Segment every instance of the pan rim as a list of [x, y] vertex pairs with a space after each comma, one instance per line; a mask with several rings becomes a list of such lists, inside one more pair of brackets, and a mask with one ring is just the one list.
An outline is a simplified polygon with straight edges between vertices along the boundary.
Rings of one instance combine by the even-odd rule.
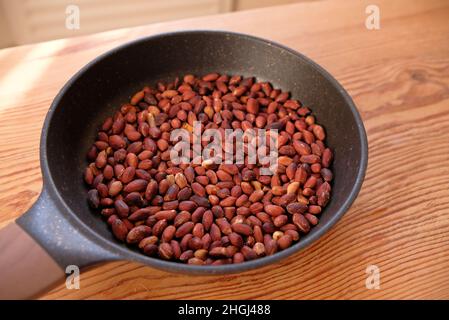
[[[260, 267], [277, 262], [305, 248], [320, 238], [334, 226], [348, 210], [355, 200], [361, 189], [365, 176], [368, 160], [368, 144], [366, 132], [360, 115], [351, 97], [339, 82], [326, 70], [308, 57], [297, 51], [276, 42], [251, 35], [223, 30], [183, 30], [142, 37], [122, 44], [101, 54], [86, 64], [69, 79], [60, 90], [53, 100], [45, 118], [41, 135], [40, 146], [40, 163], [43, 176], [43, 186], [61, 205], [64, 211], [61, 215], [81, 231], [84, 235], [94, 238], [94, 242], [106, 250], [112, 251], [125, 260], [137, 261], [156, 268], [167, 271], [174, 271], [199, 274], [222, 274], [240, 272]], [[139, 252], [132, 251], [122, 244], [113, 242], [101, 236], [90, 227], [69, 207], [60, 193], [53, 179], [47, 157], [47, 148], [48, 130], [54, 114], [67, 90], [91, 68], [97, 63], [118, 52], [139, 44], [157, 39], [178, 36], [193, 34], [214, 34], [222, 36], [231, 36], [261, 43], [267, 45], [276, 47], [300, 59], [311, 67], [328, 81], [334, 87], [338, 90], [353, 115], [360, 138], [360, 146], [361, 154], [360, 163], [354, 184], [347, 198], [328, 221], [321, 225], [320, 229], [303, 240], [284, 250], [272, 255], [239, 264], [233, 264], [217, 266], [200, 266], [184, 264], [177, 262], [172, 262], [146, 256]]]

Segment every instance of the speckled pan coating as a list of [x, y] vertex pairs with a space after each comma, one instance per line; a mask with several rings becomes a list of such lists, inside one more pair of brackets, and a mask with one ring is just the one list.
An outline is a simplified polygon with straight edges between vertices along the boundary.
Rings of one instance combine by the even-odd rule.
[[[270, 41], [246, 35], [220, 31], [187, 31], [157, 35], [131, 42], [110, 51], [92, 61], [71, 78], [55, 98], [47, 115], [42, 132], [40, 155], [44, 184], [42, 193], [35, 205], [16, 222], [36, 239], [63, 268], [70, 264], [85, 266], [101, 261], [116, 260], [133, 260], [168, 271], [178, 271], [191, 273], [212, 274], [239, 272], [276, 262], [302, 249], [320, 237], [336, 223], [353, 203], [361, 187], [367, 166], [368, 150], [366, 135], [363, 123], [352, 100], [339, 83], [320, 66], [297, 52]], [[255, 76], [260, 80], [269, 81], [275, 86], [291, 92], [292, 96], [311, 108], [314, 114], [327, 131], [327, 144], [334, 150], [335, 158], [333, 165], [334, 178], [332, 198], [321, 217], [319, 225], [315, 227], [295, 245], [274, 255], [239, 264], [216, 266], [199, 266], [176, 263], [148, 257], [115, 240], [100, 216], [89, 209], [85, 197], [85, 186], [82, 179], [85, 162], [85, 152], [95, 136], [96, 129], [104, 119], [134, 92], [144, 84], [154, 84], [159, 80], [169, 80], [187, 73], [202, 75], [210, 72]]]

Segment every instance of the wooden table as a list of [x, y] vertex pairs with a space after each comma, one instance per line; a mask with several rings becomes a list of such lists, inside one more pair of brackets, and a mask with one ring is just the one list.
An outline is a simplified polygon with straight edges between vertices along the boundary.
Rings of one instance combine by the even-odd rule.
[[[40, 132], [45, 115], [53, 98], [61, 87], [79, 68], [98, 55], [120, 44], [142, 36], [174, 30], [195, 29], [223, 29], [247, 33], [271, 39], [296, 49], [316, 61], [332, 73], [350, 93], [361, 113], [368, 133], [369, 145], [369, 165], [362, 191], [350, 210], [330, 232], [305, 250], [276, 264], [240, 274], [210, 277], [190, 276], [167, 273], [134, 263], [117, 262], [95, 267], [81, 274], [81, 290], [67, 290], [63, 283], [42, 298], [157, 299], [189, 298], [296, 299], [449, 298], [449, 1], [375, 1], [380, 8], [381, 30], [368, 30], [365, 26], [365, 7], [372, 1], [319, 1], [152, 25], [1, 50], [0, 63], [0, 228], [27, 210], [37, 198], [42, 186], [38, 152]], [[366, 289], [367, 265], [376, 265], [380, 268], [381, 282], [379, 290]]]

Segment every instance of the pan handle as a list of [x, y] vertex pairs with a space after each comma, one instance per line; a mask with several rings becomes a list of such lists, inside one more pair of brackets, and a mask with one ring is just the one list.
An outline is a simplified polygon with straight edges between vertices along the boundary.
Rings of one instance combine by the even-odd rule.
[[[57, 200], [57, 195], [48, 190], [44, 183], [44, 188], [35, 204], [23, 215], [16, 220], [0, 230], [0, 299], [31, 299], [47, 291], [67, 276], [65, 271], [68, 266], [81, 268], [100, 262], [120, 259], [117, 254], [103, 242], [87, 234], [85, 229], [68, 214], [64, 214], [66, 208]], [[80, 278], [82, 283], [82, 274]]]

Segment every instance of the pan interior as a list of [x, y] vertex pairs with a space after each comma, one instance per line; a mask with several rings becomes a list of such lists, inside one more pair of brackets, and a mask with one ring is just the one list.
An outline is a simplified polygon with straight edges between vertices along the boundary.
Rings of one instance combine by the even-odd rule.
[[335, 156], [333, 166], [334, 176], [332, 198], [320, 219], [320, 224], [300, 241], [304, 241], [315, 234], [329, 222], [351, 193], [357, 178], [362, 157], [362, 138], [355, 117], [344, 95], [332, 80], [323, 75], [315, 65], [286, 49], [261, 40], [241, 35], [222, 32], [185, 32], [152, 37], [132, 43], [111, 52], [93, 62], [74, 77], [61, 93], [54, 106], [48, 125], [48, 131], [45, 150], [48, 162], [49, 173], [59, 193], [74, 215], [78, 216], [90, 229], [117, 245], [124, 246], [115, 240], [107, 226], [100, 216], [89, 208], [86, 202], [86, 187], [82, 178], [84, 169], [88, 163], [85, 156], [88, 149], [95, 140], [97, 129], [106, 117], [111, 115], [123, 103], [129, 101], [130, 96], [144, 85], [153, 85], [160, 80], [172, 80], [187, 73], [201, 75], [212, 72], [227, 74], [240, 74], [244, 76], [254, 76], [259, 80], [270, 81], [274, 86], [291, 92], [292, 96], [311, 108], [319, 123], [323, 125], [327, 132], [327, 144], [333, 149]]

